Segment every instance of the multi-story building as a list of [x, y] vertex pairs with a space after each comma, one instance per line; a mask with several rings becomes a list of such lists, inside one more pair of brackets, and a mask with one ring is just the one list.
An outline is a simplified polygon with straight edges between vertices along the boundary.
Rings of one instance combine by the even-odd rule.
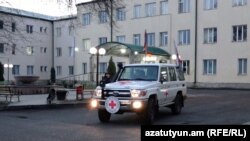
[[[83, 3], [77, 5], [77, 19], [81, 21], [82, 25], [77, 30], [77, 32], [86, 34], [81, 34], [77, 38], [78, 41], [87, 41], [90, 46], [95, 46], [99, 44], [103, 41], [116, 41], [134, 44], [143, 45], [144, 39], [144, 31], [147, 30], [148, 38], [148, 46], [155, 46], [163, 49], [175, 55], [175, 43], [183, 61], [183, 65], [186, 69], [186, 77], [188, 82], [194, 83], [199, 86], [224, 87], [248, 87], [250, 79], [248, 73], [250, 53], [248, 47], [250, 44], [247, 38], [249, 32], [247, 27], [250, 21], [247, 15], [249, 8], [249, 3], [245, 0], [156, 0], [126, 0], [121, 7], [116, 7], [113, 11], [113, 17], [116, 23], [111, 37], [111, 32], [110, 24], [108, 19], [108, 15], [104, 9], [100, 9], [99, 13], [94, 13], [88, 10], [87, 5], [93, 4], [93, 2]], [[78, 42], [78, 46], [86, 47], [84, 43]]]
[[15, 10], [13, 9], [1, 7], [0, 16], [1, 14], [0, 23], [0, 58], [2, 63], [6, 63], [13, 64], [13, 68], [9, 70], [9, 74], [6, 68], [4, 75], [7, 81], [7, 75], [9, 75], [9, 80], [14, 80], [14, 75], [39, 75], [41, 80], [48, 79], [50, 75], [49, 72], [52, 64], [52, 42], [53, 40], [51, 30], [52, 32], [52, 22], [45, 16], [28, 12]]
[[5, 69], [4, 77], [5, 79], [14, 80], [15, 75], [38, 75], [40, 80], [50, 80], [50, 72], [53, 65], [55, 67], [56, 73], [57, 78], [61, 78], [69, 76], [74, 74], [74, 69], [70, 67], [74, 65], [74, 35], [73, 37], [74, 30], [72, 24], [75, 20], [76, 16], [62, 17], [52, 17], [45, 15], [38, 14], [21, 10], [18, 10], [9, 8], [1, 7], [1, 11], [0, 13], [1, 17], [0, 22], [0, 59], [2, 64], [13, 64], [13, 68]]
[[[24, 56], [17, 58], [11, 57], [10, 61], [14, 64], [20, 65], [20, 74], [25, 74], [32, 65], [36, 73], [45, 79], [49, 79], [49, 72], [43, 74], [42, 70], [46, 67], [54, 66], [57, 73], [57, 78], [60, 78], [77, 75], [81, 75], [80, 79], [89, 80], [95, 80], [93, 74], [95, 73], [96, 65], [95, 57], [89, 53], [89, 49], [106, 42], [114, 41], [144, 46], [144, 34], [147, 30], [147, 45], [163, 49], [172, 54], [176, 54], [175, 47], [177, 47], [182, 60], [182, 64], [185, 68], [186, 76], [187, 81], [198, 86], [215, 87], [242, 87], [246, 88], [250, 86], [250, 78], [248, 74], [249, 60], [250, 53], [248, 47], [250, 43], [247, 39], [249, 32], [248, 27], [250, 20], [247, 14], [250, 10], [248, 0], [149, 0], [127, 0], [119, 7], [114, 7], [112, 15], [115, 22], [111, 28], [109, 20], [109, 13], [102, 8], [95, 12], [87, 8], [95, 2], [89, 2], [77, 4], [77, 17], [55, 19], [38, 17], [34, 14], [32, 17], [15, 14], [14, 17], [25, 19], [30, 22], [25, 22], [26, 28], [30, 25], [33, 25], [32, 30], [37, 31], [35, 35], [24, 35], [41, 41], [40, 43], [34, 40], [32, 45], [22, 43], [16, 44], [16, 48], [27, 47], [34, 47], [35, 55], [31, 56]], [[106, 70], [110, 56], [101, 56], [99, 67], [101, 73]], [[116, 62], [130, 63], [128, 58], [114, 56], [113, 60]], [[41, 28], [47, 27], [47, 33], [39, 33]], [[5, 51], [2, 46], [8, 45], [1, 41], [0, 52]], [[47, 47], [45, 54], [40, 51]], [[32, 50], [27, 48], [25, 51]], [[19, 62], [15, 64], [16, 59]], [[74, 49], [78, 49], [77, 53]]]

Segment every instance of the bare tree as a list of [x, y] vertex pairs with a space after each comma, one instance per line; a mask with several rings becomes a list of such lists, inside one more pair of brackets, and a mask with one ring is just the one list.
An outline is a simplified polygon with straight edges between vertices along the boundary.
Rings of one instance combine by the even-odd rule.
[[113, 18], [114, 9], [124, 7], [124, 0], [94, 0], [86, 3], [80, 4], [78, 5], [81, 6], [85, 9], [91, 12], [92, 12], [92, 14], [99, 16], [99, 12], [102, 10], [104, 10], [108, 16], [108, 21], [110, 24], [110, 30], [111, 42], [113, 39], [113, 29], [117, 27], [117, 26], [114, 16]]
[[13, 8], [7, 8], [13, 6], [6, 0], [2, 0], [1, 2], [0, 0], [0, 5], [6, 5], [9, 7], [5, 7], [1, 6], [0, 9], [0, 17], [1, 15], [0, 24], [1, 29], [0, 36], [0, 43], [4, 44], [6, 50], [10, 52], [15, 48], [16, 51], [20, 52], [25, 55], [26, 55], [26, 53], [25, 49], [21, 48], [20, 47], [16, 48], [16, 43], [19, 42], [29, 43], [33, 40], [35, 40], [33, 37], [29, 38], [28, 39], [26, 35], [25, 37], [26, 27], [25, 22], [21, 16], [16, 16], [18, 15], [22, 15], [22, 10], [17, 9]]

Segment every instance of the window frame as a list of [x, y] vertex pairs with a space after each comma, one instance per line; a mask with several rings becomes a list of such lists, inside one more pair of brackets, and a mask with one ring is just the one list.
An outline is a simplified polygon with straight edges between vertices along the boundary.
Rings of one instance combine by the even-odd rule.
[[[217, 71], [217, 60], [215, 59], [204, 59], [203, 62], [203, 75], [216, 75]], [[210, 68], [211, 67], [213, 68]]]
[[202, 35], [204, 35], [203, 42], [205, 44], [210, 44], [217, 43], [217, 39], [218, 35], [217, 36], [218, 31], [217, 33], [217, 28], [216, 27], [213, 27], [209, 28], [204, 28], [204, 31], [203, 29], [204, 34]]

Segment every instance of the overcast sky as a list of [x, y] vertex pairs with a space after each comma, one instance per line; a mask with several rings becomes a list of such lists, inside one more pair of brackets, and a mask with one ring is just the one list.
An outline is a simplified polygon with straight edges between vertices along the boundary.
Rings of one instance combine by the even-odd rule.
[[0, 0], [0, 5], [3, 6], [20, 9], [34, 12], [52, 16], [60, 16], [72, 14], [76, 14], [76, 11], [75, 2], [78, 3], [87, 1], [91, 1], [89, 0], [71, 0], [73, 1], [73, 5], [70, 9], [66, 4], [66, 1], [69, 1], [67, 0]]

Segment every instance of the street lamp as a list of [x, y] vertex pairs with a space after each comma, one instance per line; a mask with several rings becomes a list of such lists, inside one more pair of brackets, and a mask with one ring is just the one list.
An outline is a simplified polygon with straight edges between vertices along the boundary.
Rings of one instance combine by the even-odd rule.
[[103, 48], [96, 47], [92, 47], [91, 49], [90, 47], [90, 54], [96, 54], [96, 86], [100, 85], [99, 84], [99, 55], [104, 55], [106, 52], [107, 51]]
[[13, 68], [13, 64], [10, 64], [9, 62], [9, 58], [7, 64], [4, 64], [4, 68], [7, 68], [8, 69], [7, 73], [8, 79], [7, 84], [9, 84], [9, 69]]

